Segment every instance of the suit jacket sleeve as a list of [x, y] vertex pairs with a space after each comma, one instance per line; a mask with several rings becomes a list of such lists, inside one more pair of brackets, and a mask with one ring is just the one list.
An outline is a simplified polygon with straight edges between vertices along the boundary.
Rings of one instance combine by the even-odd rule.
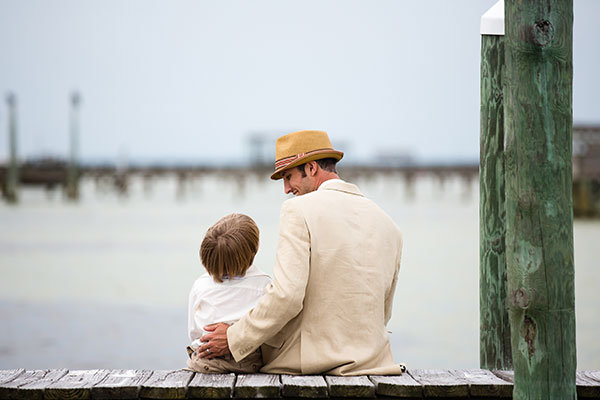
[[276, 334], [292, 319], [299, 314], [302, 309], [309, 274], [310, 254], [310, 238], [305, 219], [294, 198], [283, 203], [280, 218], [280, 227], [273, 282], [268, 287], [265, 294], [251, 311], [228, 329], [227, 334], [229, 348], [235, 360], [239, 361], [254, 351], [262, 344]]

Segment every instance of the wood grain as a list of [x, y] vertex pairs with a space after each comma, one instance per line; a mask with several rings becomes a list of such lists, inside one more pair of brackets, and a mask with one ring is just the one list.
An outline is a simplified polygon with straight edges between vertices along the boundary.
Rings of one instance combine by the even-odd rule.
[[475, 369], [471, 370], [456, 370], [452, 371], [453, 374], [465, 380], [469, 386], [469, 392], [472, 397], [497, 398], [512, 398], [513, 385], [512, 383], [499, 378], [490, 371], [489, 370]]
[[423, 395], [423, 388], [421, 384], [416, 381], [407, 373], [400, 376], [369, 376], [370, 380], [374, 383], [377, 396], [388, 396], [404, 398], [421, 398]]
[[506, 301], [505, 210], [504, 131], [504, 91], [503, 80], [505, 51], [504, 36], [496, 35], [482, 35], [481, 46], [480, 123], [480, 296], [480, 367], [490, 369], [512, 369], [512, 360], [510, 339], [510, 328]]
[[307, 398], [324, 398], [328, 396], [328, 386], [323, 376], [317, 375], [281, 375], [282, 389], [282, 396], [286, 397]]
[[439, 398], [440, 397], [468, 397], [469, 389], [467, 380], [447, 370], [432, 370], [418, 369], [416, 370], [409, 370], [407, 373], [423, 386], [423, 392], [425, 397]]
[[188, 398], [197, 398], [218, 399], [231, 398], [234, 391], [234, 386], [236, 379], [235, 374], [208, 374], [196, 373], [192, 380], [188, 386]]
[[578, 371], [576, 377], [577, 393], [579, 398], [600, 398], [600, 371]]
[[139, 398], [158, 399], [182, 399], [186, 397], [186, 387], [191, 380], [194, 374], [194, 372], [186, 370], [158, 370], [153, 372], [151, 376], [141, 385], [139, 393]]
[[325, 379], [328, 385], [330, 397], [343, 397], [366, 398], [375, 397], [375, 385], [369, 380], [367, 376], [353, 376], [349, 377], [335, 376], [326, 376]]
[[575, 377], [576, 373], [572, 191], [572, 87], [573, 0], [505, 0], [505, 118], [506, 248], [509, 316], [511, 327], [511, 344], [515, 376], [514, 399], [530, 398], [574, 399], [576, 395]]
[[92, 387], [91, 391], [93, 399], [137, 399], [141, 385], [148, 380], [152, 373], [150, 370], [111, 370], [101, 382]]
[[23, 369], [13, 369], [11, 370], [0, 370], [0, 384], [11, 381], [26, 371]]
[[[452, 398], [505, 399], [511, 397], [512, 391], [513, 371], [463, 370], [412, 370], [401, 376], [360, 376], [356, 377], [322, 376], [302, 376], [259, 374], [242, 375], [228, 374], [198, 374], [185, 370], [168, 371], [120, 370], [69, 371], [61, 370], [1, 370], [0, 399], [71, 399], [148, 398], [156, 399], [193, 398], [223, 399], [232, 398], [368, 398]], [[577, 371], [577, 392], [580, 399], [600, 399], [600, 371]]]
[[91, 388], [107, 376], [109, 370], [76, 370], [74, 371], [70, 371], [59, 379], [47, 385], [44, 390], [44, 399], [50, 400], [57, 399], [87, 399], [91, 398]]
[[234, 396], [237, 398], [276, 398], [280, 397], [280, 379], [279, 375], [263, 374], [240, 374], [238, 376], [234, 391]]
[[506, 382], [514, 383], [514, 371], [510, 370], [492, 370], [491, 372], [496, 376], [503, 380], [508, 381]]
[[68, 372], [65, 368], [58, 370], [30, 370], [18, 375], [15, 379], [0, 384], [0, 398], [5, 399], [26, 399], [39, 400], [43, 399], [43, 394], [44, 388], [53, 382], [63, 377]]

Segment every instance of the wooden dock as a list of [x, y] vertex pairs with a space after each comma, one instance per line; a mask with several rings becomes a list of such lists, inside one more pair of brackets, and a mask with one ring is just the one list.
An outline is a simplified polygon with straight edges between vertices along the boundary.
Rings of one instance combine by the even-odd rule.
[[[48, 370], [0, 370], [0, 399], [161, 399], [296, 398], [344, 398], [363, 399], [384, 398], [413, 399], [436, 398], [471, 399], [511, 399], [513, 371], [463, 370], [411, 370], [401, 376], [368, 376], [346, 377], [313, 375], [305, 376], [259, 374], [240, 375], [230, 374], [203, 374], [185, 370], [68, 370], [64, 369]], [[577, 393], [579, 399], [600, 399], [600, 371], [579, 371], [577, 375]]]

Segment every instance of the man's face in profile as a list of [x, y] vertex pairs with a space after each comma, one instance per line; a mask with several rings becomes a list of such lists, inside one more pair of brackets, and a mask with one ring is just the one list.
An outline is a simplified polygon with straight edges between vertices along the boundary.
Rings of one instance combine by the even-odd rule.
[[[292, 167], [282, 173], [282, 179], [284, 183], [284, 192], [287, 194], [291, 193], [296, 196], [302, 195], [311, 192], [315, 190], [314, 185], [313, 178], [304, 172], [304, 174], [296, 167]], [[302, 167], [305, 168], [306, 164], [302, 165]]]

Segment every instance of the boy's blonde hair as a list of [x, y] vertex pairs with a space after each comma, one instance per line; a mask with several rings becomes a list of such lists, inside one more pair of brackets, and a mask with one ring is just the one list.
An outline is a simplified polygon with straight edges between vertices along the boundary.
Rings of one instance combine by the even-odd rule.
[[223, 282], [224, 277], [244, 276], [247, 270], [251, 265], [258, 250], [259, 240], [259, 230], [255, 222], [249, 216], [242, 214], [231, 214], [222, 218], [209, 228], [201, 244], [200, 251], [200, 258], [207, 271], [216, 282]]

